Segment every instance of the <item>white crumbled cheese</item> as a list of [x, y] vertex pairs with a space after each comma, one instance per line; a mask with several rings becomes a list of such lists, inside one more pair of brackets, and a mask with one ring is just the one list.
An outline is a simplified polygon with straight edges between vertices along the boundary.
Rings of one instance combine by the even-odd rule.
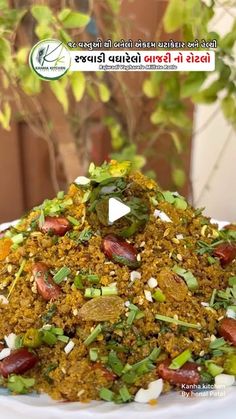
[[151, 277], [147, 282], [147, 283], [150, 288], [154, 288], [156, 287], [158, 283], [156, 279], [153, 277]]
[[204, 307], [209, 307], [209, 303], [205, 302], [201, 302], [201, 305]]
[[183, 234], [177, 234], [176, 237], [178, 240], [182, 240], [184, 238]]
[[4, 339], [8, 348], [13, 349], [15, 349], [15, 344], [17, 336], [15, 333], [11, 333], [7, 336], [4, 336]]
[[228, 308], [226, 312], [226, 317], [236, 319], [236, 312], [233, 310], [229, 308]]
[[124, 303], [125, 307], [129, 307], [131, 303], [129, 302], [131, 301], [127, 301]]
[[136, 271], [132, 271], [130, 274], [130, 279], [132, 282], [138, 279], [138, 280], [141, 279], [141, 276], [140, 272]]
[[1, 350], [0, 353], [0, 360], [2, 360], [10, 355], [11, 351], [11, 349], [9, 348], [5, 348]]
[[144, 388], [139, 389], [134, 398], [135, 402], [142, 403], [147, 403], [151, 400], [157, 399], [160, 395], [163, 389], [163, 381], [162, 379], [158, 379], [158, 380], [153, 381], [148, 385], [148, 389], [142, 389]]
[[69, 354], [72, 350], [74, 348], [75, 344], [71, 339], [66, 346], [65, 345], [64, 352], [67, 354]]
[[9, 302], [7, 298], [3, 295], [0, 295], [0, 302], [3, 304], [8, 304]]
[[234, 385], [235, 381], [235, 377], [233, 375], [225, 374], [220, 374], [215, 377], [215, 385], [216, 389], [218, 387], [220, 388], [225, 387], [229, 387]]
[[160, 218], [161, 221], [166, 222], [172, 222], [172, 221], [168, 216], [167, 214], [162, 211], [155, 209], [154, 214], [153, 214], [155, 218]]
[[148, 290], [144, 290], [145, 297], [147, 301], [152, 302], [153, 302], [152, 295], [150, 291]]
[[90, 179], [84, 176], [80, 176], [78, 177], [74, 180], [74, 184], [75, 183], [78, 185], [88, 185], [90, 183]]

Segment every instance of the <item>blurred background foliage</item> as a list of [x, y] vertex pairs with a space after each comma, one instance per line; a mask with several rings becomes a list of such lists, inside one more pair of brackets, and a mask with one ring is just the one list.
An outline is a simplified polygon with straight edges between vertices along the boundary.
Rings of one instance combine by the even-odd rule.
[[[69, 124], [78, 154], [77, 162], [85, 172], [91, 157], [87, 149], [83, 149], [86, 139], [84, 127], [90, 124], [97, 112], [97, 117], [106, 128], [109, 134], [110, 144], [108, 156], [119, 160], [128, 159], [132, 161], [135, 168], [142, 169], [151, 177], [158, 176], [158, 170], [148, 170], [147, 161], [153, 153], [158, 153], [158, 143], [160, 136], [165, 136], [165, 140], [173, 144], [171, 155], [162, 155], [170, 167], [171, 179], [167, 187], [181, 189], [189, 178], [183, 163], [183, 155], [189, 147], [193, 128], [193, 106], [199, 103], [210, 104], [220, 101], [223, 114], [231, 124], [236, 125], [236, 72], [233, 51], [236, 40], [236, 21], [223, 37], [209, 29], [214, 15], [215, 0], [204, 2], [200, 0], [169, 0], [166, 4], [165, 12], [156, 29], [155, 40], [168, 39], [177, 39], [185, 41], [193, 41], [197, 39], [209, 41], [213, 39], [217, 40], [216, 61], [216, 68], [214, 72], [160, 72], [144, 73], [141, 85], [136, 88], [135, 96], [143, 108], [141, 113], [145, 113], [148, 123], [141, 127], [134, 117], [134, 96], [128, 87], [124, 76], [119, 73], [88, 73], [76, 72], [68, 74], [59, 80], [49, 82], [41, 81], [31, 70], [28, 64], [28, 54], [33, 44], [42, 39], [49, 38], [59, 39], [66, 43], [71, 40], [124, 39], [124, 21], [120, 16], [121, 0], [62, 2], [29, 1], [13, 2], [6, 0], [0, 0], [0, 81], [1, 85], [0, 108], [0, 123], [5, 130], [10, 130], [13, 120], [24, 121], [52, 145], [51, 153], [58, 153], [57, 146], [52, 140], [53, 123], [49, 116], [45, 119], [42, 112], [40, 98], [45, 89], [50, 89], [62, 108]], [[70, 181], [74, 174], [70, 156], [62, 153], [60, 157], [65, 170], [66, 181]], [[38, 112], [35, 119], [35, 108]]]

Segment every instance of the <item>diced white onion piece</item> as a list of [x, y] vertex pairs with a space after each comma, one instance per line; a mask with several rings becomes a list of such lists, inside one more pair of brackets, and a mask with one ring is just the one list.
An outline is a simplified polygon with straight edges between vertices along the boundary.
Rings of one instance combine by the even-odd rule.
[[132, 271], [130, 274], [130, 279], [133, 283], [134, 280], [141, 279], [141, 275], [140, 272], [136, 271]]
[[64, 352], [67, 354], [69, 354], [72, 350], [74, 348], [75, 344], [71, 339], [66, 346], [65, 345]]
[[0, 360], [2, 360], [10, 355], [11, 351], [11, 349], [9, 348], [5, 348], [1, 350], [0, 353]]
[[134, 400], [139, 403], [147, 403], [151, 400], [157, 399], [161, 393], [163, 388], [163, 381], [162, 379], [158, 379], [158, 380], [152, 382], [148, 385], [148, 389], [142, 389], [144, 388], [139, 389], [135, 396]]
[[205, 302], [201, 302], [201, 305], [204, 307], [209, 307], [209, 303]]
[[178, 240], [182, 240], [184, 238], [183, 234], [177, 234], [176, 237]]
[[144, 290], [145, 297], [147, 301], [152, 302], [153, 302], [152, 295], [150, 291], [148, 290]]
[[172, 222], [172, 221], [167, 214], [162, 211], [155, 209], [154, 213], [154, 217], [156, 218], [160, 218], [161, 221], [166, 222]]
[[8, 336], [4, 336], [4, 339], [8, 348], [13, 349], [15, 349], [15, 344], [17, 336], [16, 334], [12, 333], [11, 332]]
[[215, 377], [215, 385], [216, 389], [218, 387], [222, 388], [223, 387], [228, 387], [233, 386], [235, 381], [235, 377], [233, 375], [225, 374], [220, 374]]
[[229, 308], [228, 308], [226, 312], [226, 317], [236, 319], [236, 312], [233, 310]]
[[153, 277], [151, 277], [147, 282], [147, 283], [150, 288], [154, 288], [156, 287], [158, 283], [156, 279]]
[[9, 302], [7, 298], [3, 295], [0, 295], [0, 303], [4, 304], [8, 304]]
[[84, 176], [80, 176], [78, 177], [74, 180], [74, 184], [75, 183], [78, 185], [88, 185], [90, 183], [90, 179]]

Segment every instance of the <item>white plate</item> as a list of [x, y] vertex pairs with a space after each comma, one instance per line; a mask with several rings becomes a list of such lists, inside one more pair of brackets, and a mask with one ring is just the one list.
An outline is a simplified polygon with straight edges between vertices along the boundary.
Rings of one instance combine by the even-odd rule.
[[[0, 419], [89, 419], [93, 417], [96, 419], [121, 419], [124, 417], [131, 419], [199, 419], [201, 415], [206, 419], [236, 419], [235, 409], [236, 387], [232, 387], [221, 392], [217, 395], [213, 395], [211, 391], [202, 392], [191, 398], [187, 398], [177, 392], [172, 392], [159, 398], [157, 406], [144, 405], [136, 403], [132, 403], [124, 405], [116, 405], [112, 403], [102, 402], [93, 402], [88, 404], [84, 404], [76, 402], [70, 403], [60, 403], [54, 401], [46, 395], [9, 396], [4, 388], [0, 390]], [[7, 223], [0, 226], [0, 230], [8, 227], [11, 224]], [[219, 226], [222, 227], [228, 222], [218, 222]]]

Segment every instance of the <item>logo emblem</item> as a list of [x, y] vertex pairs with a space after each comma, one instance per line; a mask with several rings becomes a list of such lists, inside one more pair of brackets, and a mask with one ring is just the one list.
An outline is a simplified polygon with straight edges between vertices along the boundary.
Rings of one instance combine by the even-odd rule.
[[30, 53], [29, 60], [30, 65], [33, 71], [41, 78], [47, 80], [53, 80], [61, 78], [67, 72], [70, 67], [71, 60], [69, 51], [65, 45], [61, 41], [52, 39], [44, 40], [37, 43], [32, 49]]

